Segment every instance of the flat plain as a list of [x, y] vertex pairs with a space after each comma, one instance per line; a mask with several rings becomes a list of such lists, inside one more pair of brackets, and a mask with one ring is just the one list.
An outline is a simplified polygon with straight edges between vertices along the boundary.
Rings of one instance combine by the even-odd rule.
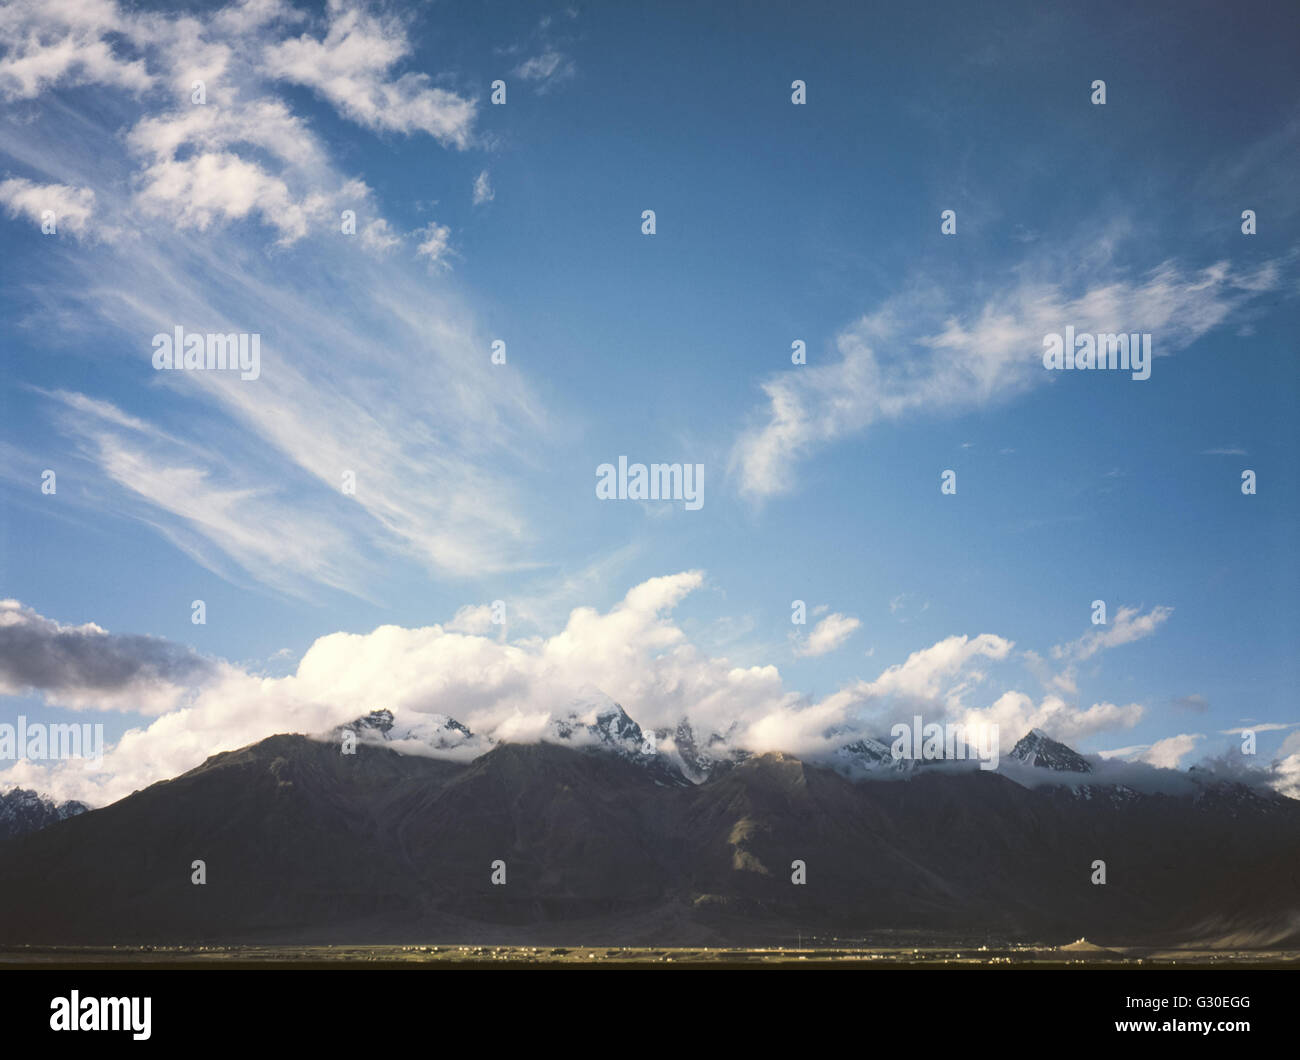
[[781, 967], [836, 968], [1032, 967], [1193, 968], [1300, 968], [1300, 950], [1222, 950], [1133, 947], [1101, 948], [1081, 940], [1061, 946], [1024, 944], [872, 947], [833, 945], [716, 948], [704, 947], [647, 947], [463, 945], [181, 946], [21, 947], [0, 951], [0, 968], [94, 969], [99, 968], [329, 968], [342, 966], [472, 968], [530, 967], [747, 968]]

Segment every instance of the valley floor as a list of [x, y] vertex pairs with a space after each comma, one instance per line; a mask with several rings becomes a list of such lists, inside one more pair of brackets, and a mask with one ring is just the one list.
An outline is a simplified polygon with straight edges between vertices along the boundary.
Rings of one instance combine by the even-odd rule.
[[148, 968], [219, 968], [439, 967], [443, 968], [560, 967], [647, 968], [675, 965], [707, 968], [826, 967], [968, 968], [1001, 967], [1067, 968], [1082, 966], [1124, 968], [1300, 968], [1300, 950], [1221, 950], [1132, 947], [1103, 949], [1082, 941], [1064, 946], [1010, 945], [1006, 946], [862, 948], [843, 945], [811, 945], [778, 948], [552, 947], [448, 945], [370, 946], [160, 946], [83, 948], [63, 947], [21, 947], [0, 952], [0, 968], [87, 969], [125, 967]]

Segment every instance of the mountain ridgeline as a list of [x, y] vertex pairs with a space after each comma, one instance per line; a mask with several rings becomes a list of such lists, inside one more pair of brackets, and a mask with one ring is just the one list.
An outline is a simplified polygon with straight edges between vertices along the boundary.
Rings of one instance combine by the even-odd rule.
[[30, 789], [15, 788], [0, 794], [0, 840], [16, 837], [40, 830], [54, 823], [87, 811], [88, 807], [77, 801], [58, 803]]
[[[1185, 794], [1150, 793], [1103, 781], [1089, 760], [1035, 729], [1012, 749], [1008, 770], [948, 769], [895, 760], [882, 740], [855, 740], [819, 764], [780, 753], [728, 753], [722, 736], [698, 737], [684, 721], [674, 732], [646, 733], [614, 703], [555, 719], [546, 739], [536, 744], [491, 743], [441, 714], [403, 730], [382, 710], [322, 738], [282, 734], [225, 754], [104, 808], [69, 816], [0, 843], [0, 944], [423, 943], [766, 945], [805, 935], [880, 945], [903, 936], [1065, 942], [1083, 935], [1101, 944], [1210, 944], [1265, 948], [1300, 944], [1300, 801], [1213, 778], [1187, 781]], [[409, 753], [417, 743], [444, 754]], [[206, 882], [193, 883], [198, 860]]]

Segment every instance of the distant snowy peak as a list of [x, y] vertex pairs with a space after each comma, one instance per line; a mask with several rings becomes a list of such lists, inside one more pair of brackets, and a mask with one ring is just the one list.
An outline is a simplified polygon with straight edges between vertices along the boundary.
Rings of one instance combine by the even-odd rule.
[[1197, 804], [1225, 808], [1232, 812], [1266, 813], [1286, 807], [1292, 801], [1286, 795], [1265, 786], [1246, 783], [1232, 777], [1225, 777], [1204, 766], [1191, 766], [1186, 775], [1199, 789], [1194, 799]]
[[0, 839], [12, 838], [42, 829], [58, 821], [87, 812], [89, 808], [76, 800], [58, 803], [30, 789], [15, 788], [0, 794]]
[[1010, 752], [1010, 757], [1028, 765], [1060, 772], [1093, 773], [1093, 766], [1081, 755], [1066, 745], [1052, 739], [1038, 729], [1033, 729], [1021, 738]]
[[339, 731], [349, 730], [360, 735], [387, 738], [394, 725], [394, 716], [390, 710], [381, 709], [372, 711], [367, 715], [356, 719], [339, 727]]
[[919, 764], [919, 760], [894, 756], [890, 745], [870, 737], [862, 737], [838, 748], [828, 756], [828, 764], [839, 772], [853, 778], [890, 771], [899, 772], [909, 772]]
[[889, 746], [882, 742], [872, 738], [864, 737], [842, 747], [840, 751], [871, 761], [881, 763], [892, 763], [903, 759], [895, 759]]
[[652, 757], [656, 754], [655, 739], [649, 739], [638, 724], [611, 698], [598, 690], [586, 690], [575, 699], [566, 712], [552, 717], [547, 729], [547, 737], [551, 742], [568, 743], [605, 748], [626, 757]]
[[544, 740], [588, 751], [610, 753], [646, 769], [658, 784], [666, 786], [683, 786], [692, 782], [674, 758], [660, 751], [658, 733], [644, 730], [613, 699], [598, 689], [589, 688], [583, 690], [574, 700], [567, 711], [553, 716], [548, 725]]
[[436, 750], [448, 750], [482, 744], [484, 750], [489, 749], [491, 742], [472, 733], [470, 729], [454, 718], [440, 713], [425, 714], [411, 713], [405, 715], [402, 723], [396, 723], [393, 712], [381, 708], [340, 727], [335, 731], [349, 730], [355, 732], [362, 743], [386, 744], [412, 741]]
[[[648, 768], [658, 781], [675, 784], [686, 783], [682, 771], [659, 750], [654, 733], [647, 733], [612, 699], [598, 689], [584, 689], [565, 710], [550, 717], [542, 735], [544, 741], [569, 746], [575, 749], [606, 752]], [[391, 710], [379, 709], [338, 727], [334, 732], [353, 731], [360, 743], [387, 746], [402, 753], [450, 752], [449, 757], [459, 758], [486, 753], [498, 742], [492, 737], [476, 734], [458, 720], [445, 714], [403, 712], [399, 720]]]
[[700, 784], [749, 756], [749, 752], [734, 748], [729, 738], [731, 731], [726, 735], [714, 732], [705, 737], [698, 737], [688, 717], [683, 715], [675, 727], [656, 730], [657, 740], [664, 745], [671, 741], [678, 767], [684, 776], [695, 784]]

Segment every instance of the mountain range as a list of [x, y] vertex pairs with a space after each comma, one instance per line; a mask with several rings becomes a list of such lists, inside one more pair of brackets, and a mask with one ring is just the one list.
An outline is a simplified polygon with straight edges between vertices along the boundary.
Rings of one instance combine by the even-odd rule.
[[[760, 945], [801, 935], [873, 941], [907, 936], [1065, 942], [1085, 935], [1101, 945], [1186, 943], [1265, 947], [1300, 944], [1300, 801], [1193, 771], [1175, 795], [1106, 781], [1090, 760], [1036, 729], [1017, 743], [999, 771], [895, 761], [884, 741], [857, 739], [817, 763], [781, 753], [728, 752], [724, 735], [696, 736], [685, 719], [671, 731], [646, 732], [611, 700], [595, 697], [558, 716], [539, 744], [492, 743], [442, 714], [403, 729], [383, 710], [324, 735], [275, 735], [88, 813], [49, 810], [50, 824], [0, 841], [0, 944], [447, 942], [542, 944]], [[345, 729], [354, 735], [354, 753], [341, 753]], [[200, 860], [206, 882], [192, 882]]]
[[0, 794], [0, 841], [40, 830], [56, 822], [87, 811], [88, 807], [77, 801], [56, 802], [32, 790], [16, 787]]

